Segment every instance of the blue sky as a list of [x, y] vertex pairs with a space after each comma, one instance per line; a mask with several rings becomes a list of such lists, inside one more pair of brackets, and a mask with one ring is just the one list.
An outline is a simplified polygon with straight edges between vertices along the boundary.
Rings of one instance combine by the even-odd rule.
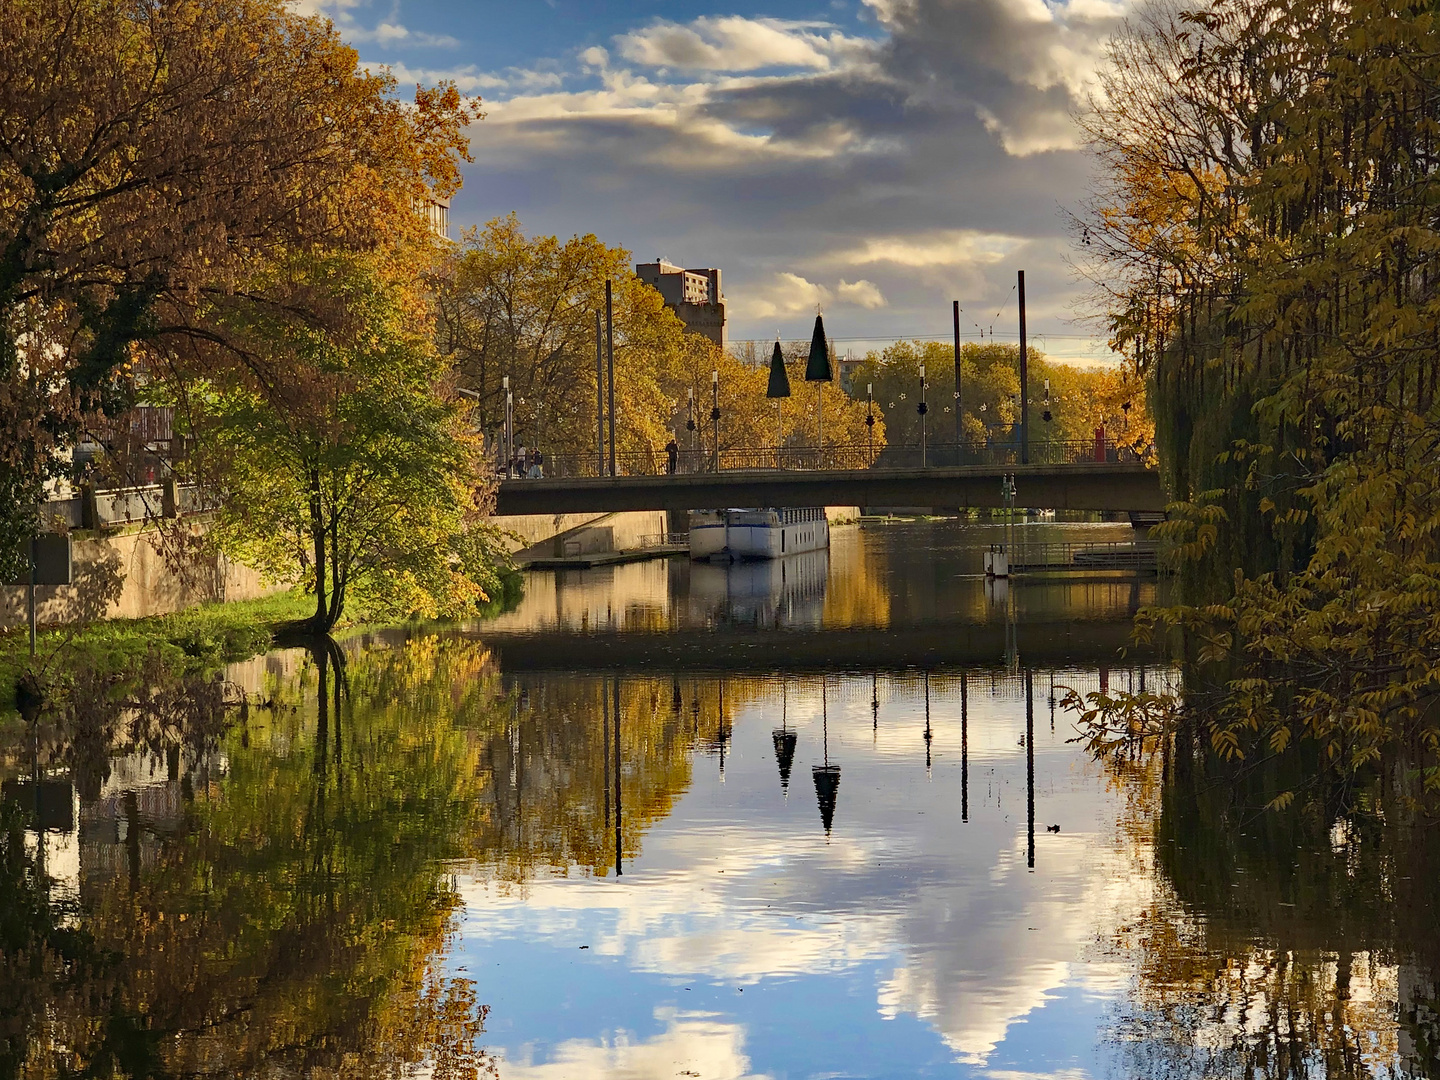
[[898, 336], [949, 335], [951, 299], [962, 301], [964, 331], [1015, 335], [1014, 271], [1026, 270], [1031, 333], [1054, 356], [1101, 358], [1084, 286], [1075, 275], [1069, 213], [1082, 208], [1092, 171], [1073, 118], [1128, 0], [753, 0], [607, 3], [572, 0], [297, 0], [301, 9], [330, 16], [368, 64], [389, 65], [403, 84], [448, 79], [483, 99], [487, 115], [471, 131], [474, 160], [452, 211], [453, 231], [515, 211], [530, 233], [593, 234], [638, 256], [723, 269], [732, 338], [802, 337], [819, 304], [835, 337], [855, 348]]

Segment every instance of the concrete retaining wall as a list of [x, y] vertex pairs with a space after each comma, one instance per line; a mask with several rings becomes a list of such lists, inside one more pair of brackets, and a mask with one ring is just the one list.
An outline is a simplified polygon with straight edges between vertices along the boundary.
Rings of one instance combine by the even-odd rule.
[[633, 511], [613, 514], [522, 515], [491, 518], [493, 524], [518, 536], [520, 542], [512, 541], [512, 553], [515, 559], [563, 557], [567, 552], [563, 550], [566, 540], [576, 546], [575, 554], [631, 550], [642, 546], [646, 538], [653, 538], [670, 530], [665, 511]]
[[[44, 625], [91, 622], [111, 618], [132, 618], [169, 613], [207, 601], [253, 599], [279, 590], [262, 584], [257, 572], [215, 556], [185, 555], [167, 562], [159, 547], [159, 529], [149, 526], [105, 537], [74, 534], [72, 586], [42, 586], [37, 588], [37, 620]], [[7, 586], [0, 588], [0, 629], [23, 625], [27, 622], [26, 588]], [[204, 528], [198, 521], [184, 526], [188, 538], [198, 538]]]

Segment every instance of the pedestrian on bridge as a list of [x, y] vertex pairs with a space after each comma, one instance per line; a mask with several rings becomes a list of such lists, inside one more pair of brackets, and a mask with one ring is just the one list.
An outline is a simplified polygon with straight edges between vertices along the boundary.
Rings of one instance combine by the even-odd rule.
[[678, 467], [678, 459], [679, 449], [676, 440], [672, 437], [667, 444], [665, 448], [667, 455], [667, 471], [668, 475], [676, 475]]

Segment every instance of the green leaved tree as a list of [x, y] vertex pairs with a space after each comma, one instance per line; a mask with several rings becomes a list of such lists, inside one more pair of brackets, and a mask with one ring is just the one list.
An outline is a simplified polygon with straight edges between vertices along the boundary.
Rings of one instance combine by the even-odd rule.
[[291, 258], [267, 272], [254, 291], [269, 302], [240, 304], [215, 316], [241, 346], [246, 361], [194, 399], [199, 468], [226, 492], [215, 535], [225, 551], [275, 580], [303, 582], [315, 595], [316, 609], [304, 628], [322, 634], [333, 628], [353, 601], [372, 617], [459, 616], [496, 594], [503, 557], [497, 534], [481, 519], [491, 504], [493, 486], [467, 404], [452, 392], [449, 366], [430, 345], [429, 325], [402, 280], [358, 256], [336, 255]]

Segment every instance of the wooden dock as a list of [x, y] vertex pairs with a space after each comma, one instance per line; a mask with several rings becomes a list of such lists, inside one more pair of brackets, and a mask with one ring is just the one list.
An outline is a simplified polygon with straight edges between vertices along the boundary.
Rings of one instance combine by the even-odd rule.
[[1117, 543], [1064, 543], [1011, 545], [1009, 549], [1009, 571], [1011, 575], [1022, 573], [1124, 571], [1135, 573], [1158, 573], [1158, 549], [1155, 544], [1141, 542]]

